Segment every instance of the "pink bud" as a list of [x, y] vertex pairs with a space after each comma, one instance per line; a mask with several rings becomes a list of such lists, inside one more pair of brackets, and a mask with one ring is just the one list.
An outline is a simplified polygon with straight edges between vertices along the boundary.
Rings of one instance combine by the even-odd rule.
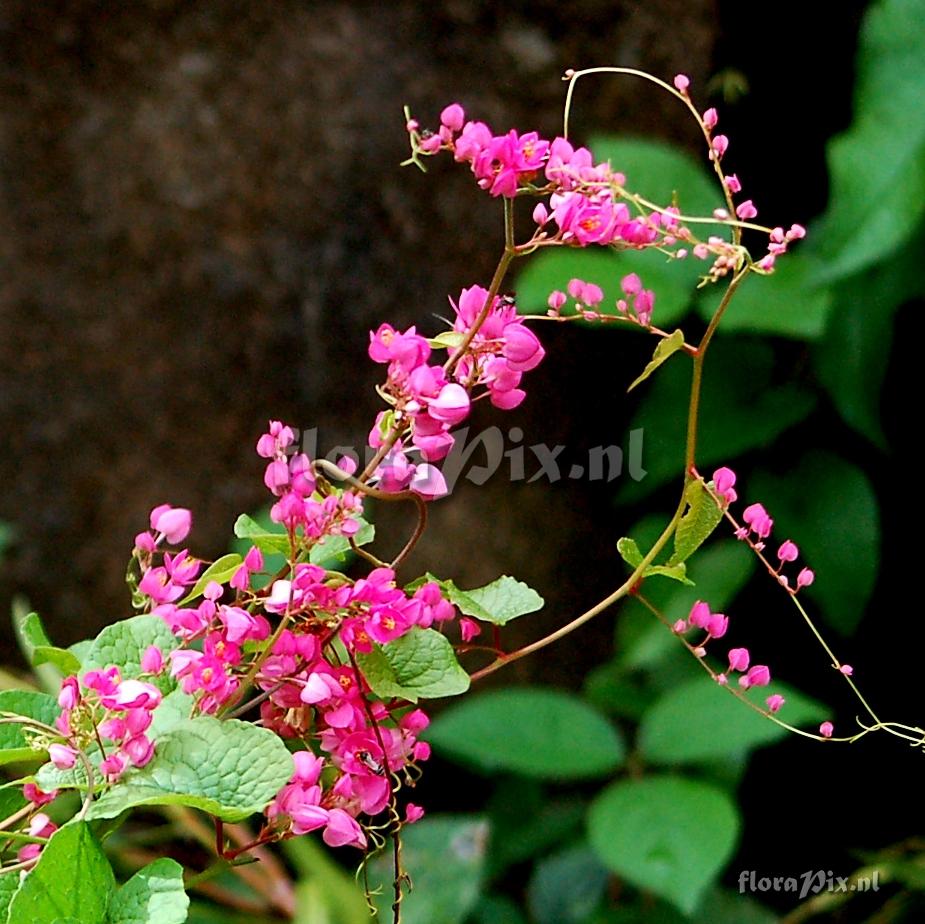
[[444, 108], [440, 115], [441, 124], [445, 126], [454, 132], [458, 132], [462, 128], [465, 116], [463, 108], [457, 103], [453, 103]]
[[844, 664], [839, 667], [840, 674], [841, 673], [844, 675], [849, 677], [853, 675], [853, 667], [848, 664]]
[[718, 684], [725, 687], [728, 683], [728, 679], [725, 673], [721, 673], [716, 675], [715, 679]]
[[686, 94], [690, 85], [690, 80], [685, 74], [677, 74], [673, 80], [673, 84], [678, 91]]
[[773, 694], [766, 699], [766, 701], [768, 708], [771, 713], [777, 713], [785, 703], [785, 698], [780, 694]]
[[742, 672], [749, 668], [750, 656], [747, 648], [735, 648], [730, 650], [728, 654], [729, 662], [729, 670]]
[[736, 207], [736, 214], [739, 219], [744, 220], [749, 220], [757, 217], [758, 212], [752, 200], [746, 200]]
[[792, 541], [786, 540], [780, 547], [777, 553], [777, 557], [783, 562], [791, 562], [796, 560], [799, 555], [799, 549]]
[[425, 813], [423, 808], [412, 803], [408, 803], [406, 806], [405, 815], [405, 824], [411, 824], [421, 819]]
[[74, 748], [58, 743], [50, 745], [48, 749], [49, 760], [59, 769], [64, 770], [70, 769], [76, 764], [77, 752]]
[[728, 628], [728, 617], [722, 614], [713, 614], [708, 621], [707, 629], [710, 637], [717, 639], [722, 637], [726, 632]]
[[586, 283], [584, 289], [582, 300], [588, 305], [594, 307], [602, 302], [604, 295], [603, 290], [597, 285], [593, 283]]
[[712, 145], [712, 149], [715, 156], [718, 159], [722, 157], [728, 149], [729, 141], [726, 135], [717, 135], [713, 140]]
[[682, 634], [688, 629], [688, 625], [687, 621], [682, 619], [678, 619], [672, 626], [672, 630], [677, 634]]
[[749, 686], [765, 686], [769, 684], [771, 679], [769, 668], [764, 665], [755, 665], [749, 669], [745, 679], [747, 680]]
[[142, 673], [153, 674], [158, 674], [162, 671], [164, 664], [163, 654], [157, 646], [152, 645], [147, 647], [143, 653], [140, 661], [140, 665]]
[[463, 642], [467, 643], [477, 636], [481, 633], [481, 627], [475, 622], [468, 618], [464, 617], [460, 619], [460, 630]]
[[718, 122], [718, 114], [716, 109], [711, 107], [703, 113], [702, 120], [704, 127], [708, 130], [712, 130]]
[[714, 487], [717, 493], [724, 495], [728, 489], [733, 487], [736, 482], [736, 475], [733, 470], [727, 467], [722, 467], [713, 472], [713, 477]]
[[62, 682], [58, 698], [58, 705], [64, 710], [70, 710], [74, 708], [80, 700], [80, 695], [78, 682], [76, 676], [68, 676]]
[[834, 725], [829, 721], [824, 721], [819, 727], [819, 733], [824, 738], [831, 738], [834, 732]]
[[585, 284], [583, 280], [576, 278], [572, 278], [567, 285], [567, 291], [570, 296], [580, 301], [584, 292]]
[[542, 203], [538, 203], [535, 207], [532, 213], [533, 220], [538, 225], [542, 226], [546, 224], [549, 218], [548, 208]]
[[632, 296], [638, 294], [642, 289], [642, 282], [639, 276], [635, 272], [622, 277], [620, 284], [623, 291], [627, 296]]
[[738, 178], [735, 174], [731, 174], [726, 177], [726, 184], [727, 188], [731, 193], [735, 194], [740, 192], [742, 187]]
[[814, 572], [808, 568], [803, 568], [798, 574], [796, 583], [798, 588], [811, 585], [814, 581], [815, 577]]
[[804, 227], [798, 224], [793, 224], [787, 233], [786, 237], [790, 240], [803, 239], [806, 235], [806, 231]]
[[559, 290], [555, 290], [548, 296], [547, 303], [549, 308], [556, 312], [565, 304], [567, 297], [565, 293]]
[[192, 521], [192, 516], [190, 510], [183, 508], [173, 508], [166, 504], [155, 508], [150, 514], [150, 525], [153, 530], [164, 535], [168, 543], [173, 544], [179, 543], [189, 534]]
[[688, 618], [690, 625], [703, 629], [707, 628], [711, 615], [709, 605], [702, 601], [696, 601], [691, 608]]

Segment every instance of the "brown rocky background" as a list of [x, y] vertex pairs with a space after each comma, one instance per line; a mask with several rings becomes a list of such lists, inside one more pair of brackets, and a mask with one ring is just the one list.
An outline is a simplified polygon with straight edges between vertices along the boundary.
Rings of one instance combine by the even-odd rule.
[[[708, 73], [717, 24], [713, 0], [488, 4], [471, 0], [430, 3], [249, 2], [7, 2], [0, 5], [0, 433], [0, 519], [14, 525], [19, 539], [3, 561], [1, 614], [18, 591], [43, 613], [57, 640], [67, 644], [126, 614], [125, 558], [152, 505], [165, 501], [195, 509], [194, 548], [206, 557], [224, 552], [235, 515], [266, 503], [253, 443], [270, 416], [321, 429], [321, 445], [362, 444], [377, 403], [371, 387], [378, 372], [365, 357], [366, 332], [382, 320], [435, 326], [450, 293], [489, 278], [499, 249], [499, 213], [462, 170], [436, 164], [429, 177], [397, 166], [406, 153], [401, 105], [408, 102], [425, 123], [453, 99], [501, 130], [513, 125], [554, 133], [560, 122], [565, 67], [619, 62], [667, 76], [684, 69], [701, 86]], [[464, 586], [508, 571], [541, 587], [562, 618], [616, 577], [609, 526], [602, 551], [591, 541], [593, 494], [574, 483], [509, 488], [504, 477], [434, 508], [434, 529], [416, 564], [456, 576]], [[480, 416], [478, 423], [522, 426], [527, 438], [578, 447], [622, 440], [621, 412], [585, 414], [590, 386], [585, 334], [555, 330], [546, 369], [534, 376], [529, 401], [515, 416]], [[677, 137], [671, 101], [629, 82], [588, 83], [581, 92], [577, 124]], [[602, 374], [615, 398], [621, 390], [608, 367]], [[599, 432], [585, 433], [590, 415]]]

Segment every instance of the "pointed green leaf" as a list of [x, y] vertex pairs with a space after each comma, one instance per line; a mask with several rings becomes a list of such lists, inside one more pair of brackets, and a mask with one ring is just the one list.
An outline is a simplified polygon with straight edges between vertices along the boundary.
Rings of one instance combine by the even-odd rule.
[[[84, 669], [102, 669], [114, 665], [118, 667], [123, 678], [136, 678], [142, 675], [140, 661], [146, 649], [153, 645], [159, 648], [165, 656], [179, 646], [179, 641], [160, 617], [146, 614], [119, 621], [104, 628], [93, 642], [83, 664]], [[165, 694], [175, 687], [175, 681], [165, 674], [151, 679]]]
[[561, 779], [593, 778], [609, 773], [623, 761], [624, 744], [610, 722], [576, 695], [559, 690], [531, 688], [491, 691], [465, 700], [443, 711], [428, 728], [426, 736], [440, 753], [488, 772], [505, 771], [538, 778]]
[[[642, 572], [642, 577], [661, 576], [689, 585], [693, 583], [687, 578], [686, 567], [683, 562], [665, 565], [650, 565]], [[628, 537], [622, 537], [617, 544], [618, 552], [634, 571], [642, 562], [644, 557], [640, 551], [636, 542]]]
[[115, 886], [115, 877], [107, 859], [88, 824], [79, 821], [72, 822], [55, 832], [41, 854], [38, 863], [26, 877], [10, 903], [8, 924], [33, 924], [71, 918], [84, 924], [106, 924], [106, 913], [111, 894]]
[[215, 561], [202, 573], [190, 592], [177, 604], [183, 606], [201, 595], [211, 580], [220, 584], [227, 583], [243, 562], [242, 556], [236, 553], [228, 553]]
[[449, 330], [440, 333], [435, 337], [428, 340], [429, 345], [433, 348], [449, 348], [456, 349], [461, 345], [465, 336], [464, 332]]
[[382, 698], [399, 697], [416, 703], [419, 698], [429, 699], [457, 695], [466, 691], [469, 686], [469, 677], [459, 664], [452, 647], [446, 637], [436, 630], [413, 627], [408, 633], [383, 646], [375, 646], [371, 652], [358, 654], [357, 659], [362, 671], [374, 693]]
[[111, 818], [134, 806], [178, 804], [200, 809], [227, 821], [237, 821], [262, 811], [293, 774], [293, 759], [281, 739], [269, 730], [236, 720], [219, 720], [209, 716], [198, 716], [175, 724], [170, 731], [157, 738], [154, 758], [146, 766], [126, 773], [118, 785], [105, 792], [90, 808], [88, 819]]
[[237, 519], [234, 525], [234, 535], [240, 539], [247, 539], [253, 545], [265, 553], [281, 555], [285, 557], [290, 554], [290, 542], [284, 528], [273, 523], [270, 528], [265, 527], [246, 514], [241, 514]]
[[53, 647], [40, 618], [37, 613], [29, 611], [28, 605], [23, 598], [17, 597], [13, 599], [12, 612], [12, 621], [14, 633], [20, 649], [25, 659], [34, 669], [41, 688], [47, 692], [57, 692], [61, 679], [61, 671], [52, 664], [45, 664], [40, 660], [36, 660], [38, 649]]
[[858, 51], [854, 119], [849, 129], [829, 143], [830, 204], [820, 226], [812, 232], [827, 260], [825, 279], [841, 279], [886, 257], [911, 236], [925, 211], [925, 113], [921, 104], [922, 87], [925, 83], [925, 35], [921, 27], [923, 12], [921, 0], [884, 0], [870, 5], [862, 27]]
[[740, 825], [737, 809], [725, 792], [707, 784], [673, 776], [650, 776], [640, 780], [622, 781], [607, 788], [591, 804], [588, 814], [588, 828], [591, 845], [606, 866], [639, 888], [653, 892], [689, 915], [696, 909], [708, 888], [718, 877], [733, 852]]
[[152, 862], [137, 872], [112, 895], [107, 917], [108, 924], [182, 924], [187, 918], [189, 899], [184, 890], [183, 879], [183, 867], [173, 859], [162, 858]]
[[711, 495], [700, 481], [691, 481], [685, 490], [686, 510], [678, 524], [674, 537], [674, 551], [669, 561], [669, 565], [677, 564], [686, 561], [714, 531], [723, 518], [723, 512]]
[[[10, 690], [0, 692], [0, 713], [9, 713], [34, 719], [47, 724], [52, 724], [59, 714], [60, 710], [54, 697], [44, 693], [26, 691]], [[39, 759], [43, 753], [31, 748], [23, 730], [24, 726], [16, 723], [0, 724], [0, 765], [12, 762]]]
[[544, 604], [544, 599], [534, 590], [524, 583], [512, 577], [504, 575], [487, 585], [471, 590], [460, 590], [451, 580], [440, 582], [446, 591], [448, 599], [459, 608], [462, 613], [493, 624], [501, 626], [520, 616], [540, 610]]
[[643, 371], [630, 385], [626, 391], [631, 391], [639, 384], [647, 378], [672, 355], [683, 348], [685, 342], [683, 330], [677, 329], [670, 336], [659, 341], [655, 348], [652, 360], [648, 363]]
[[[695, 678], [668, 691], [645, 712], [639, 733], [639, 747], [647, 761], [664, 764], [708, 761], [736, 754], [769, 744], [786, 736], [787, 731], [742, 703], [706, 676]], [[748, 697], [763, 708], [765, 699], [770, 692], [783, 694], [786, 701], [778, 717], [792, 725], [816, 725], [826, 717], [827, 711], [822, 705], [786, 685], [774, 682], [773, 688], [749, 691]]]

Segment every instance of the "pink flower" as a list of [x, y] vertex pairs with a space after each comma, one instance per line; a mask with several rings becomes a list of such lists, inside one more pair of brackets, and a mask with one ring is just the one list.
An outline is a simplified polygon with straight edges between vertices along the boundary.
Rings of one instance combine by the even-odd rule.
[[461, 635], [463, 642], [467, 643], [477, 636], [481, 633], [481, 627], [473, 620], [466, 617], [462, 617], [459, 622]]
[[683, 74], [677, 74], [673, 79], [673, 83], [676, 89], [681, 93], [686, 94], [690, 85], [690, 78]]
[[706, 628], [711, 638], [717, 639], [722, 637], [726, 632], [728, 628], [728, 617], [722, 614], [712, 614], [709, 619]]
[[51, 802], [58, 796], [59, 792], [57, 789], [46, 792], [42, 790], [36, 785], [30, 782], [23, 785], [23, 796], [36, 807], [40, 807]]
[[347, 846], [353, 846], [363, 849], [366, 845], [366, 838], [358, 823], [344, 810], [337, 808], [332, 808], [329, 813], [329, 818], [322, 837], [325, 843], [330, 847]]
[[702, 123], [707, 130], [711, 130], [718, 124], [718, 114], [716, 109], [711, 107], [704, 112], [702, 118]]
[[453, 132], [458, 132], [463, 126], [465, 116], [463, 108], [457, 103], [453, 103], [444, 108], [440, 115], [440, 122]]
[[792, 541], [786, 540], [780, 547], [777, 553], [777, 556], [781, 562], [793, 562], [799, 557], [799, 549]]
[[74, 708], [80, 700], [80, 694], [78, 681], [75, 676], [70, 676], [63, 679], [58, 697], [58, 705], [64, 710], [70, 710]]
[[163, 654], [158, 646], [152, 645], [147, 647], [142, 655], [140, 662], [140, 666], [142, 673], [151, 674], [160, 674], [164, 665], [164, 661]]
[[747, 648], [735, 648], [730, 650], [728, 654], [729, 664], [729, 670], [741, 672], [747, 670], [749, 665], [750, 656]]
[[770, 712], [773, 713], [777, 713], [785, 703], [785, 698], [780, 694], [773, 694], [766, 699], [766, 703]]
[[424, 816], [425, 812], [423, 808], [412, 803], [407, 803], [405, 810], [405, 818], [404, 820], [406, 824], [411, 824], [419, 820]]
[[813, 571], [808, 568], [803, 568], [797, 576], [796, 582], [798, 588], [808, 586], [814, 582], [815, 576]]
[[49, 760], [60, 770], [65, 770], [70, 769], [76, 764], [77, 752], [74, 748], [62, 744], [56, 743], [50, 745], [48, 749]]
[[190, 510], [183, 508], [174, 508], [169, 505], [165, 504], [154, 508], [150, 515], [150, 526], [155, 532], [163, 534], [169, 544], [176, 544], [183, 541], [190, 532], [192, 521], [192, 516]]
[[736, 207], [736, 213], [737, 217], [742, 220], [749, 220], [757, 217], [758, 212], [752, 200], [746, 200]]
[[702, 601], [696, 601], [691, 608], [688, 619], [690, 625], [700, 628], [707, 629], [711, 615], [709, 605]]
[[819, 727], [819, 733], [824, 738], [831, 738], [834, 732], [834, 728], [833, 723], [829, 721], [824, 721]]
[[848, 664], [844, 664], [839, 667], [839, 672], [844, 675], [849, 677], [853, 675], [853, 667]]
[[765, 665], [755, 665], [748, 670], [746, 675], [740, 677], [739, 682], [742, 687], [747, 689], [753, 686], [767, 686], [770, 682], [771, 678], [769, 668]]

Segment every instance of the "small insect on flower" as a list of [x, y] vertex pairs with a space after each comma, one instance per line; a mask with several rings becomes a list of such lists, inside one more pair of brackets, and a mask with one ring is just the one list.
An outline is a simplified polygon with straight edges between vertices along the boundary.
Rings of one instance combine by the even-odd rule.
[[367, 750], [359, 750], [355, 753], [356, 759], [360, 762], [375, 774], [381, 776], [385, 776], [385, 769]]

